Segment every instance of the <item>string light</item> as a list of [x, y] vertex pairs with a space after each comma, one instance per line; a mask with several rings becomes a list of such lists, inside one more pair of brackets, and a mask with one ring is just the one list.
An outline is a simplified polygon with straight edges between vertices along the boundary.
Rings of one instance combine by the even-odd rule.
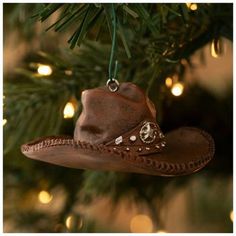
[[38, 73], [39, 74], [43, 76], [48, 76], [52, 74], [52, 68], [48, 65], [39, 64], [37, 71]]
[[193, 3], [186, 3], [187, 7], [191, 10], [193, 11], [197, 10], [198, 7], [197, 4]]
[[66, 218], [65, 223], [66, 227], [69, 229], [75, 228], [78, 229], [82, 228], [83, 224], [83, 222], [81, 218], [79, 217], [80, 218], [70, 215]]
[[183, 84], [178, 82], [174, 84], [171, 89], [171, 93], [175, 96], [179, 96], [182, 95], [184, 88]]
[[3, 119], [3, 126], [6, 125], [7, 121], [7, 119]]
[[218, 58], [218, 55], [216, 51], [215, 46], [214, 39], [211, 43], [211, 56], [214, 58]]
[[68, 102], [65, 106], [64, 111], [63, 110], [64, 117], [65, 119], [72, 118], [74, 116], [75, 110], [74, 104], [72, 102]]
[[222, 52], [222, 47], [220, 39], [213, 39], [211, 43], [211, 51], [210, 49], [211, 53], [211, 56], [214, 58], [218, 58]]
[[171, 87], [173, 83], [173, 81], [171, 77], [167, 77], [165, 81], [165, 83], [167, 87]]
[[234, 218], [234, 214], [233, 209], [230, 213], [230, 219], [233, 223]]
[[68, 216], [66, 219], [65, 223], [67, 228], [70, 229], [72, 224], [72, 216]]
[[47, 204], [51, 202], [53, 198], [53, 197], [49, 192], [45, 191], [40, 191], [38, 195], [38, 200], [43, 204]]
[[198, 7], [197, 4], [193, 3], [195, 4], [191, 4], [190, 9], [193, 11], [197, 10]]
[[153, 224], [151, 219], [147, 215], [143, 215], [139, 214], [141, 215], [136, 215], [136, 216], [132, 218], [130, 225], [130, 231], [133, 233], [151, 233], [153, 230]]
[[72, 70], [66, 70], [64, 71], [66, 75], [71, 76], [73, 74]]

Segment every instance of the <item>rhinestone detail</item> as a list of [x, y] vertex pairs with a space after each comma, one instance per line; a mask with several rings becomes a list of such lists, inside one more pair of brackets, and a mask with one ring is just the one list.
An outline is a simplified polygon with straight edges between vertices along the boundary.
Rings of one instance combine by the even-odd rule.
[[163, 147], [165, 147], [166, 143], [164, 142], [162, 142], [161, 145]]
[[120, 136], [119, 137], [115, 139], [115, 144], [118, 145], [123, 142], [123, 138], [124, 137]]
[[133, 135], [130, 137], [130, 141], [134, 142], [135, 140], [136, 142], [136, 138], [137, 139], [135, 135]]

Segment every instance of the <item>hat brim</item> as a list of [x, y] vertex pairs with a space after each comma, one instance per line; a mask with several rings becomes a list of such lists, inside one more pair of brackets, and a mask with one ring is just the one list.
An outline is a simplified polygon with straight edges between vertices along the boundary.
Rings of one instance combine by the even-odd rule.
[[32, 159], [38, 160], [66, 167], [82, 169], [107, 170], [112, 171], [130, 172], [153, 175], [166, 176], [176, 176], [190, 174], [201, 169], [213, 158], [214, 152], [214, 142], [211, 136], [207, 133], [199, 129], [190, 127], [182, 127], [165, 134], [166, 146], [162, 152], [143, 156], [123, 151], [114, 150], [110, 147], [105, 145], [93, 145], [89, 143], [81, 142], [77, 142], [70, 138], [63, 136], [52, 136], [36, 140], [32, 142], [22, 145], [21, 149], [23, 154]]

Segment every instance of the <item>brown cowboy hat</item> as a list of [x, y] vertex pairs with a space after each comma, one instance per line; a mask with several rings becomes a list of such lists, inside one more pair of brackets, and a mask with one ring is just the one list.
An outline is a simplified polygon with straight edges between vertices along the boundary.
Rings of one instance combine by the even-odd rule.
[[163, 135], [158, 124], [156, 122], [156, 111], [153, 104], [140, 88], [131, 83], [122, 83], [116, 92], [109, 91], [108, 87], [102, 87], [84, 91], [82, 97], [83, 110], [77, 121], [73, 138], [66, 136], [56, 136], [44, 137], [21, 146], [23, 154], [30, 158], [66, 167], [82, 169], [107, 170], [138, 173], [163, 176], [174, 176], [190, 174], [199, 170], [205, 166], [212, 158], [214, 154], [214, 142], [211, 136], [206, 132], [196, 128], [190, 127], [182, 127], [172, 131]]

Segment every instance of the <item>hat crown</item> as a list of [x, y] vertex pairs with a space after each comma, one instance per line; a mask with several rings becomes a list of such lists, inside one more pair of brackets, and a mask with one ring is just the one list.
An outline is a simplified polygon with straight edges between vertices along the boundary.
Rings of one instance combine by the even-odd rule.
[[130, 130], [139, 124], [143, 120], [156, 120], [156, 113], [155, 106], [140, 88], [131, 83], [121, 83], [118, 91], [111, 93], [107, 87], [101, 87], [83, 91], [81, 98], [83, 109], [77, 121], [74, 133], [74, 140], [79, 141], [77, 140], [88, 142], [92, 144], [104, 144]]

